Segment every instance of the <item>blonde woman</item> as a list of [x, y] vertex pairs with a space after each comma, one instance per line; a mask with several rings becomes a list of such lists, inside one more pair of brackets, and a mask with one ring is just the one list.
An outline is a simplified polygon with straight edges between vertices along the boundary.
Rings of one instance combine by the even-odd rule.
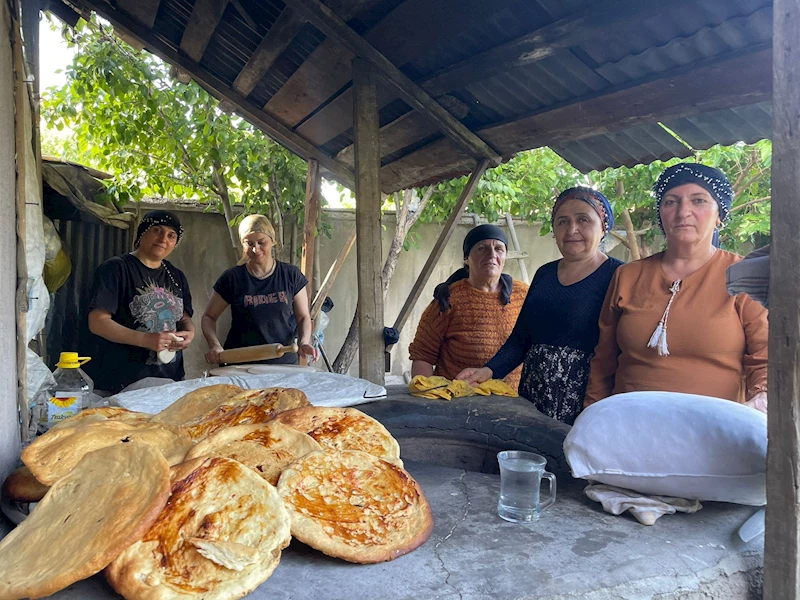
[[[211, 364], [219, 364], [219, 355], [223, 350], [272, 343], [291, 344], [297, 336], [300, 355], [316, 361], [319, 352], [311, 345], [312, 323], [310, 315], [306, 278], [296, 266], [276, 260], [273, 255], [275, 240], [274, 227], [264, 215], [249, 215], [243, 219], [239, 227], [239, 237], [242, 243], [243, 256], [237, 265], [225, 271], [216, 281], [213, 292], [202, 318], [202, 330], [209, 347], [206, 359]], [[224, 345], [220, 343], [216, 329], [217, 320], [230, 305], [232, 314], [231, 327]], [[297, 364], [299, 355], [288, 353], [266, 363]]]

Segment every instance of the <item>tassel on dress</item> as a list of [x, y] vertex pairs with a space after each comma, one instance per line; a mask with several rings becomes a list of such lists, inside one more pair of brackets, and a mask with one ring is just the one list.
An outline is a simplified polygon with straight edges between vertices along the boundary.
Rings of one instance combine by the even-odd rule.
[[667, 322], [670, 309], [675, 296], [680, 291], [681, 279], [674, 281], [670, 288], [671, 296], [664, 313], [658, 325], [652, 335], [648, 343], [648, 347], [657, 349], [659, 356], [668, 356], [669, 352], [667, 342]]

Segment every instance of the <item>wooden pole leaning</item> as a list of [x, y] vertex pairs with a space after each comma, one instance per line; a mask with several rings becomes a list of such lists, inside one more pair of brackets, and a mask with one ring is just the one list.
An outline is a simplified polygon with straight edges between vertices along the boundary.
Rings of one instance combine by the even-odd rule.
[[311, 309], [311, 316], [312, 320], [316, 319], [320, 312], [325, 298], [332, 287], [351, 250], [355, 244], [357, 232], [356, 227], [353, 227], [347, 237], [338, 255], [329, 269], [314, 298]]
[[359, 309], [359, 361], [360, 377], [382, 386], [385, 380], [383, 354], [384, 301], [382, 286], [382, 251], [379, 125], [377, 103], [376, 75], [372, 66], [360, 58], [353, 59], [355, 173], [358, 289]]
[[394, 324], [394, 328], [401, 331], [408, 319], [423, 289], [430, 277], [443, 252], [446, 245], [455, 230], [455, 226], [461, 219], [468, 203], [474, 194], [480, 180], [489, 165], [489, 160], [482, 160], [477, 164], [465, 186], [455, 206], [414, 285]]
[[797, 93], [797, 83], [800, 79], [800, 0], [774, 0], [773, 56], [773, 102], [772, 106], [773, 132], [770, 280], [769, 381], [767, 500], [763, 598], [771, 600], [800, 600], [800, 441], [800, 280], [797, 276], [797, 266], [800, 262], [800, 204], [797, 200], [797, 191], [800, 187], [800, 97]]

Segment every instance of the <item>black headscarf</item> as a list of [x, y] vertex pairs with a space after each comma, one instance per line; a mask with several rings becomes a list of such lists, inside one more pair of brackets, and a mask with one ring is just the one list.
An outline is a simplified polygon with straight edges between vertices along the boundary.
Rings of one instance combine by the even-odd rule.
[[[482, 224], [469, 231], [465, 237], [463, 244], [463, 257], [466, 261], [469, 256], [471, 250], [478, 242], [489, 239], [501, 241], [507, 247], [507, 237], [500, 227], [490, 224]], [[438, 303], [441, 313], [451, 309], [450, 298], [450, 286], [458, 281], [469, 278], [469, 271], [465, 266], [454, 272], [446, 281], [436, 286], [433, 296]], [[507, 274], [502, 274], [500, 278], [500, 300], [502, 305], [509, 305], [513, 286], [513, 278]]]
[[134, 244], [134, 249], [139, 247], [141, 238], [147, 230], [156, 225], [165, 225], [173, 228], [177, 234], [177, 242], [179, 242], [184, 232], [184, 230], [177, 216], [172, 212], [164, 210], [155, 210], [147, 213], [143, 218], [137, 229], [137, 235]]

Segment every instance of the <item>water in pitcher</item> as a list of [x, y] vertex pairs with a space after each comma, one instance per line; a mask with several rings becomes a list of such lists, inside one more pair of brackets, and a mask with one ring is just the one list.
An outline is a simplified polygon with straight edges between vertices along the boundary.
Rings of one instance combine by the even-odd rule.
[[501, 462], [501, 489], [498, 507], [498, 515], [503, 519], [515, 522], [529, 522], [538, 520], [540, 515], [540, 484], [543, 467], [523, 458], [509, 458]]

